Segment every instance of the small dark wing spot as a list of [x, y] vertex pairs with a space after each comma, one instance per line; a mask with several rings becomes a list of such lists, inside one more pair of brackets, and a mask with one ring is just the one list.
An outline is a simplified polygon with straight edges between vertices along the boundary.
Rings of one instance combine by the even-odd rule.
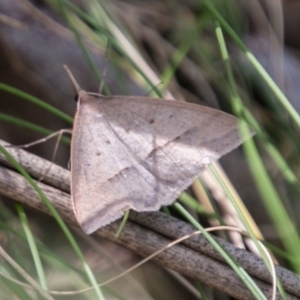
[[107, 181], [112, 182], [116, 182], [120, 180], [120, 178], [122, 178], [126, 172], [127, 172], [131, 169], [133, 168], [131, 167], [125, 167], [125, 168], [121, 170], [110, 178], [108, 179], [107, 180]]
[[97, 152], [96, 155], [99, 156], [102, 154], [99, 152]]
[[111, 144], [110, 140], [106, 140], [107, 145], [108, 144]]
[[152, 119], [149, 121], [149, 124], [153, 124], [155, 121], [156, 120]]

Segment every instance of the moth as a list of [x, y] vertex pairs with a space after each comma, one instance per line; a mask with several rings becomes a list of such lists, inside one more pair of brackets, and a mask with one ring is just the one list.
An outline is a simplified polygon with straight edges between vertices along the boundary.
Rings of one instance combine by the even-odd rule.
[[159, 210], [161, 206], [171, 204], [182, 191], [188, 187], [206, 166], [240, 145], [247, 138], [253, 135], [253, 131], [249, 127], [249, 136], [240, 137], [236, 118], [226, 113], [200, 105], [147, 97], [133, 96], [113, 96], [109, 97], [98, 94], [85, 92], [79, 86], [68, 69], [66, 69], [77, 92], [78, 108], [75, 117], [72, 134], [71, 153], [71, 194], [74, 212], [78, 222], [85, 233], [89, 234], [121, 217], [125, 211], [132, 209], [139, 212]]

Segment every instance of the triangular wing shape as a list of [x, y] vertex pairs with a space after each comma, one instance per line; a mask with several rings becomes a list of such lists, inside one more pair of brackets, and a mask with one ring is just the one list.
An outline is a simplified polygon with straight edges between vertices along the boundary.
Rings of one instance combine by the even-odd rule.
[[206, 165], [240, 145], [242, 141], [239, 135], [236, 118], [220, 111], [194, 104], [143, 97], [124, 97], [120, 96], [108, 97], [81, 92], [81, 103], [75, 119], [72, 141], [71, 161], [72, 171], [71, 189], [75, 214], [79, 223], [85, 232], [89, 234], [101, 227], [121, 217], [126, 210], [131, 209], [138, 211], [152, 211], [157, 210], [163, 205], [170, 205], [181, 192], [192, 183]]

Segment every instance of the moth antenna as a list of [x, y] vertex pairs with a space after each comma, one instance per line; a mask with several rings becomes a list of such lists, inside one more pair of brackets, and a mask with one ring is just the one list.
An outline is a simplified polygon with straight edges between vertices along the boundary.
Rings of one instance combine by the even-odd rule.
[[75, 79], [73, 75], [67, 65], [63, 65], [64, 68], [67, 73], [68, 76], [72, 84], [77, 95], [78, 95], [81, 90], [82, 90], [81, 88]]
[[108, 52], [110, 45], [109, 38], [107, 41], [107, 44], [105, 56], [105, 61], [104, 70], [102, 76], [101, 83], [100, 81], [99, 93], [102, 94], [104, 88], [106, 73], [107, 69], [108, 53]]

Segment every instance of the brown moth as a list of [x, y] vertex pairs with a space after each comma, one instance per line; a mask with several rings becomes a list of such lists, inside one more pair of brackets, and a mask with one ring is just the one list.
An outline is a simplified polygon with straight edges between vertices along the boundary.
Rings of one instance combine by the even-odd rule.
[[[199, 105], [146, 97], [116, 96], [108, 97], [98, 94], [85, 92], [79, 87], [69, 70], [66, 68], [69, 75], [78, 94], [78, 108], [75, 117], [72, 135], [71, 156], [71, 193], [74, 211], [78, 222], [85, 233], [89, 234], [121, 217], [125, 211], [132, 209], [138, 211], [156, 211], [163, 205], [170, 205], [183, 190], [188, 187], [204, 168], [204, 167], [240, 145], [246, 137], [241, 138], [238, 130], [236, 118], [221, 111]], [[249, 130], [249, 137], [253, 135], [253, 131]]]

